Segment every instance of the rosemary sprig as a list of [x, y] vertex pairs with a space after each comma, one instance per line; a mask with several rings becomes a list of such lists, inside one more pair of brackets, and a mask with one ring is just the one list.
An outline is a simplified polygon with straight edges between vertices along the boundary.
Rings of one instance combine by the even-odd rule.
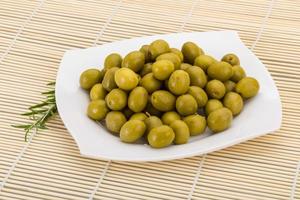
[[51, 83], [46, 84], [51, 87], [51, 90], [46, 92], [40, 93], [45, 96], [46, 99], [40, 103], [32, 106], [28, 108], [29, 111], [22, 114], [20, 115], [26, 116], [30, 117], [29, 118], [32, 122], [27, 124], [17, 125], [12, 125], [13, 127], [18, 128], [24, 129], [25, 133], [25, 141], [28, 141], [28, 139], [32, 133], [32, 131], [34, 131], [38, 132], [38, 130], [43, 129], [47, 129], [46, 124], [47, 121], [53, 116], [57, 114], [57, 110], [55, 98], [55, 90], [52, 88], [55, 84], [55, 82], [51, 82]]

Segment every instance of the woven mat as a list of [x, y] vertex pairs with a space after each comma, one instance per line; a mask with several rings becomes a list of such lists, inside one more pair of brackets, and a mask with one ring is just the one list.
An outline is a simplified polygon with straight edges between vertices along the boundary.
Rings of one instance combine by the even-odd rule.
[[[300, 4], [299, 0], [258, 0], [254, 1], [242, 0], [198, 0], [194, 1], [122, 0], [1, 0], [0, 5], [0, 199], [6, 200], [31, 199], [68, 199], [72, 200], [97, 199], [134, 199], [169, 200], [214, 199], [285, 200], [300, 199], [300, 124]], [[280, 92], [283, 108], [283, 123], [280, 131], [219, 151], [201, 156], [165, 162], [136, 163], [95, 160], [81, 157], [73, 140], [58, 116], [49, 123], [49, 129], [33, 136], [27, 144], [23, 139], [23, 132], [9, 125], [26, 122], [26, 118], [19, 116], [29, 106], [41, 100], [40, 92], [46, 89], [45, 84], [55, 79], [58, 66], [65, 50], [76, 48], [83, 48], [132, 37], [186, 31], [204, 31], [230, 29], [238, 31], [243, 41], [264, 63], [273, 77]]]

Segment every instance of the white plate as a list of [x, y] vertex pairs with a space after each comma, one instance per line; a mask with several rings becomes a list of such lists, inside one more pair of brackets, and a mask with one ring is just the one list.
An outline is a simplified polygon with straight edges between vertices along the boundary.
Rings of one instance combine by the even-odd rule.
[[[282, 115], [280, 98], [276, 87], [270, 75], [267, 70], [257, 57], [245, 46], [239, 38], [237, 33], [233, 31], [221, 31], [217, 32], [205, 32], [179, 33], [164, 35], [159, 35], [130, 39], [106, 44], [93, 48], [71, 50], [66, 52], [61, 62], [57, 77], [56, 86], [56, 99], [59, 113], [65, 125], [75, 140], [79, 148], [82, 155], [95, 158], [112, 160], [135, 161], [157, 161], [174, 159], [204, 154], [224, 148], [268, 133], [280, 128]], [[156, 39], [163, 39], [167, 41], [171, 47], [181, 48], [182, 44], [187, 41], [193, 41], [203, 48], [205, 53], [213, 56], [219, 60], [224, 54], [231, 52], [237, 54], [241, 61], [241, 65], [246, 71], [247, 75], [254, 77], [259, 81], [261, 87], [257, 96], [247, 102], [242, 113], [234, 118], [231, 128], [221, 133], [211, 135], [208, 129], [202, 136], [191, 137], [189, 143], [182, 145], [175, 145], [162, 149], [154, 149], [146, 145], [140, 144], [130, 144], [122, 143], [119, 138], [109, 133], [97, 123], [89, 119], [86, 114], [86, 110], [89, 100], [88, 94], [79, 87], [79, 78], [82, 71], [92, 67], [102, 67], [106, 56], [113, 52], [117, 52], [124, 56], [129, 52], [138, 49], [144, 44], [148, 44]]]

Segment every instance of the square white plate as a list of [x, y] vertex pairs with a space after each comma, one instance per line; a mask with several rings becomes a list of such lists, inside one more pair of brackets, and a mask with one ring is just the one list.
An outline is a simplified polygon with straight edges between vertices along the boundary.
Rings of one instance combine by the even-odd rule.
[[[59, 113], [65, 125], [75, 140], [79, 148], [82, 155], [95, 158], [112, 160], [135, 161], [157, 161], [174, 159], [198, 155], [218, 150], [265, 134], [276, 130], [280, 128], [282, 116], [280, 98], [276, 87], [270, 75], [265, 67], [261, 62], [243, 43], [236, 32], [232, 31], [219, 31], [215, 32], [204, 32], [180, 33], [143, 37], [125, 40], [106, 44], [96, 47], [67, 51], [62, 59], [57, 76], [56, 85], [56, 99]], [[207, 54], [219, 59], [225, 54], [231, 52], [236, 54], [240, 58], [241, 64], [248, 75], [256, 78], [259, 82], [261, 87], [257, 96], [247, 102], [241, 114], [234, 118], [231, 128], [223, 132], [217, 134], [211, 135], [208, 129], [203, 135], [190, 138], [189, 143], [182, 145], [175, 145], [162, 149], [153, 149], [147, 145], [139, 144], [130, 144], [122, 143], [119, 138], [109, 133], [101, 126], [87, 117], [86, 110], [89, 100], [88, 94], [79, 87], [79, 79], [81, 72], [92, 67], [97, 67], [102, 68], [106, 56], [113, 52], [117, 52], [124, 56], [129, 52], [138, 49], [144, 44], [148, 44], [156, 39], [163, 39], [167, 41], [171, 47], [181, 48], [182, 44], [187, 41], [192, 41], [198, 44]]]

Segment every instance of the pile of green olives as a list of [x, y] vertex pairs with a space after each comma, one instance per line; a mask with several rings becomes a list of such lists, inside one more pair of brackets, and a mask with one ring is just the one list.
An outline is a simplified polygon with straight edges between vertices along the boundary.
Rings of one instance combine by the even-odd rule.
[[87, 114], [91, 119], [103, 122], [108, 131], [119, 136], [121, 141], [128, 143], [134, 143], [141, 140], [155, 148], [162, 148], [174, 144], [178, 145], [187, 143], [190, 137], [204, 133], [207, 127], [214, 133], [222, 132], [230, 127], [234, 116], [238, 115], [243, 109], [245, 101], [259, 93], [259, 83], [255, 78], [249, 77], [241, 66], [238, 56], [232, 53], [226, 54], [219, 60], [205, 53], [198, 45], [192, 42], [185, 42], [180, 50], [170, 47], [166, 41], [160, 39], [145, 45], [141, 46], [139, 50], [129, 52], [124, 58], [116, 52], [107, 56], [104, 62], [104, 68], [101, 70], [96, 67], [82, 72], [80, 79], [80, 86], [89, 92], [90, 102], [87, 109]]

